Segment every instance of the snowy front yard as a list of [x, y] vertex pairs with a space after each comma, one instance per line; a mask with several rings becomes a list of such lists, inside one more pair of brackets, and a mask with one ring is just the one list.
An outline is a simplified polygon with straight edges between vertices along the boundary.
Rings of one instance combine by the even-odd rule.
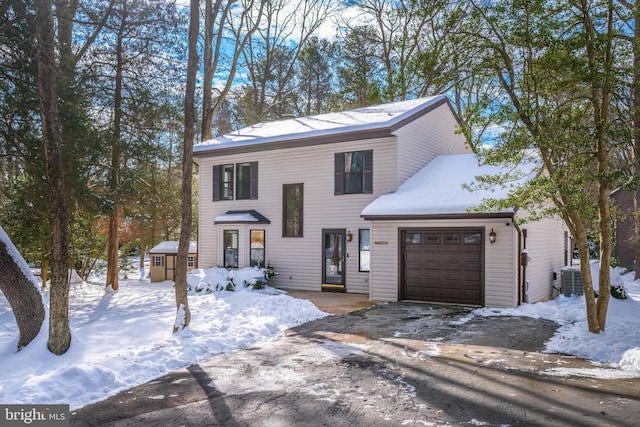
[[[72, 285], [70, 312], [72, 335], [71, 349], [62, 356], [54, 356], [46, 350], [47, 324], [33, 343], [16, 353], [18, 333], [14, 318], [7, 302], [0, 293], [0, 403], [67, 403], [74, 409], [176, 370], [224, 353], [255, 345], [278, 336], [286, 329], [325, 316], [311, 302], [290, 297], [283, 292], [272, 288], [254, 290], [241, 284], [261, 274], [254, 269], [244, 269], [234, 273], [235, 291], [206, 292], [216, 288], [216, 283], [227, 283], [227, 272], [221, 268], [192, 273], [189, 281], [193, 288], [188, 299], [193, 318], [190, 327], [176, 334], [172, 334], [175, 311], [173, 282], [152, 283], [138, 270], [128, 276], [139, 279], [122, 279], [119, 292], [105, 290], [103, 277], [99, 275]], [[624, 279], [630, 299], [622, 301], [611, 299], [606, 333], [595, 335], [587, 332], [583, 297], [561, 297], [548, 302], [522, 306], [516, 309], [476, 309], [470, 316], [518, 315], [552, 319], [563, 325], [547, 345], [547, 351], [571, 354], [619, 368], [618, 376], [640, 376], [640, 281], [634, 283], [628, 274]]]
[[[121, 279], [119, 292], [106, 291], [103, 276], [92, 277], [89, 281], [72, 285], [70, 307], [72, 342], [70, 350], [59, 357], [47, 352], [46, 345], [48, 325], [44, 325], [40, 335], [22, 351], [16, 352], [18, 332], [14, 317], [4, 296], [0, 293], [0, 403], [68, 403], [73, 408], [80, 407], [180, 368], [186, 367], [220, 354], [251, 346], [278, 336], [286, 329], [327, 315], [315, 307], [311, 302], [294, 298], [274, 289], [253, 290], [242, 287], [243, 273], [248, 278], [257, 276], [255, 269], [244, 269], [235, 280], [238, 285], [235, 292], [224, 291], [215, 293], [190, 292], [189, 303], [192, 315], [190, 327], [176, 334], [172, 333], [176, 310], [173, 282], [150, 283], [148, 279]], [[204, 283], [220, 278], [220, 270], [199, 278]]]

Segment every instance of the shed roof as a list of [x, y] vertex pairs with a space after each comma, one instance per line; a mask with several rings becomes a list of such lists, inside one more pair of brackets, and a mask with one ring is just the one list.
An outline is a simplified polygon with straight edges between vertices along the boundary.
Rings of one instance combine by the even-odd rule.
[[[153, 247], [148, 253], [151, 253], [177, 254], [179, 242], [177, 241], [164, 241]], [[189, 253], [197, 253], [197, 241], [191, 241], [189, 247]]]
[[[480, 164], [475, 154], [461, 154], [459, 155], [443, 155], [437, 157], [408, 179], [393, 193], [382, 195], [365, 207], [361, 214], [363, 218], [387, 217], [391, 219], [404, 216], [455, 216], [468, 215], [469, 211], [479, 206], [484, 199], [498, 199], [506, 197], [511, 189], [523, 184], [532, 178], [532, 173], [538, 163], [532, 161], [521, 166], [519, 170], [523, 175], [521, 179], [513, 182], [507, 187], [499, 186], [471, 191], [464, 184], [472, 184], [477, 176], [503, 174], [509, 171], [499, 166]], [[515, 209], [508, 209], [497, 212], [491, 212], [476, 214], [482, 216], [511, 216]]]
[[312, 116], [256, 124], [195, 145], [193, 150], [196, 157], [219, 154], [221, 149], [224, 153], [246, 152], [295, 146], [312, 145], [323, 143], [390, 136], [392, 132], [443, 104], [448, 104], [448, 99], [443, 95], [417, 99]]

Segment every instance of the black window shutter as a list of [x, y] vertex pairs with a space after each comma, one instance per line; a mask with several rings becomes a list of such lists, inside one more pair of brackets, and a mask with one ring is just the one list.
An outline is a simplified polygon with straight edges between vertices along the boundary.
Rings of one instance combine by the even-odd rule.
[[258, 199], [258, 162], [250, 162], [250, 176], [251, 174], [250, 183], [250, 197], [253, 201]]
[[334, 195], [340, 195], [344, 194], [344, 153], [335, 153], [335, 157], [334, 188]]
[[244, 193], [241, 189], [240, 181], [241, 175], [241, 173], [238, 162], [235, 165], [235, 180], [234, 184], [235, 190], [235, 196], [236, 200], [240, 200], [241, 197], [244, 197]]
[[214, 165], [213, 168], [213, 201], [217, 201], [221, 200], [221, 166], [219, 165]]
[[363, 193], [373, 193], [373, 150], [364, 151], [363, 179]]

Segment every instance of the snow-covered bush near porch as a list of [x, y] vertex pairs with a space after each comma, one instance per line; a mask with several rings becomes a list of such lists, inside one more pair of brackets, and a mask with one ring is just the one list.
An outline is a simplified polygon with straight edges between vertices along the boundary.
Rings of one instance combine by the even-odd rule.
[[206, 269], [195, 269], [190, 272], [187, 277], [188, 289], [191, 294], [219, 292], [224, 290], [229, 291], [238, 291], [250, 287], [254, 289], [259, 289], [263, 288], [274, 274], [273, 268], [269, 267], [265, 268], [252, 267], [248, 267], [236, 270], [228, 270], [224, 268], [216, 267]]

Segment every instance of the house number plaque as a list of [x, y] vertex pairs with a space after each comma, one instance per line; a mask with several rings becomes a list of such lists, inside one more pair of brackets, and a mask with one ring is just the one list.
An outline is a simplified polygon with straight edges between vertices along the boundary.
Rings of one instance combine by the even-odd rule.
[[390, 243], [387, 241], [374, 241], [374, 244], [377, 245], [387, 245]]

